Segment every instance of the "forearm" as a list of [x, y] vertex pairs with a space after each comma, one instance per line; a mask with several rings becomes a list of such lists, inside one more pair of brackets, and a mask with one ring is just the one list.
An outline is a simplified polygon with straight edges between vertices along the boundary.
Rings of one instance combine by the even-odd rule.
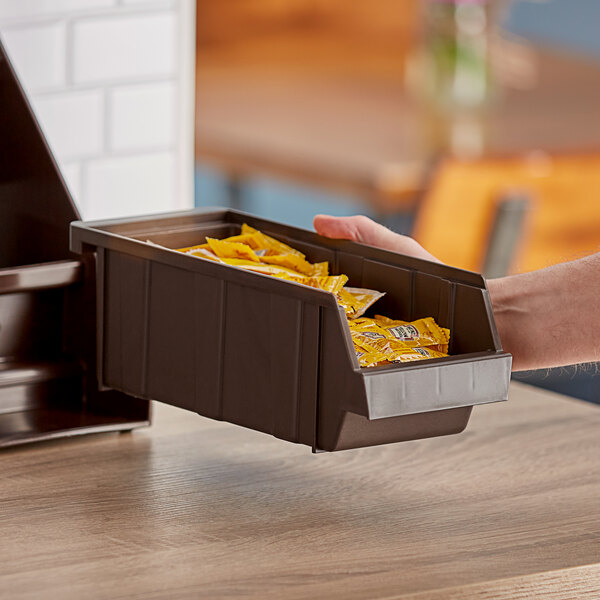
[[496, 321], [503, 348], [513, 354], [513, 370], [536, 369], [576, 363], [600, 361], [600, 259], [600, 253], [580, 260], [553, 266], [539, 271], [490, 280], [488, 284]]
[[[513, 371], [542, 368], [586, 362], [600, 361], [600, 253], [580, 260], [558, 265], [530, 273], [491, 280], [488, 284], [496, 321], [502, 344], [505, 350], [513, 354]], [[413, 239], [395, 233], [363, 216], [341, 217], [318, 215], [314, 221], [317, 232], [328, 237], [348, 239], [433, 261], [437, 260]]]

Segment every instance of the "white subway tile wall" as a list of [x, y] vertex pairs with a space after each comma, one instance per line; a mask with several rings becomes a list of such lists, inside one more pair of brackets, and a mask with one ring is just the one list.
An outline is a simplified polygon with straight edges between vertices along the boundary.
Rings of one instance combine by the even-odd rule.
[[152, 148], [171, 147], [175, 142], [177, 133], [176, 128], [176, 103], [177, 86], [172, 82], [154, 84], [148, 84], [127, 87], [121, 86], [109, 92], [109, 122], [110, 148], [116, 151], [136, 150], [140, 148]]
[[0, 5], [0, 17], [3, 19], [34, 19], [41, 16], [57, 15], [61, 13], [86, 10], [105, 7], [110, 7], [116, 4], [116, 0], [1, 0]]
[[131, 210], [133, 206], [139, 215], [156, 212], [164, 211], [164, 199], [174, 187], [175, 169], [174, 158], [170, 152], [146, 155], [112, 158], [95, 161], [89, 165], [84, 184], [84, 191], [89, 201], [88, 218], [93, 219], [103, 218], [107, 211], [111, 216], [119, 217], [133, 214]]
[[51, 89], [63, 89], [66, 85], [66, 25], [62, 23], [50, 23], [41, 25], [24, 28], [1, 30], [3, 40], [9, 51], [16, 70], [29, 91], [33, 93]]
[[104, 96], [100, 90], [66, 92], [49, 94], [38, 97], [35, 102], [35, 111], [38, 118], [44, 127], [45, 133], [51, 142], [54, 153], [57, 159], [70, 159], [90, 157], [101, 155], [103, 150], [103, 130]]
[[9, 54], [80, 211], [85, 219], [108, 218], [193, 207], [193, 111], [195, 44], [195, 0], [0, 0], [0, 36]]
[[118, 80], [132, 81], [148, 78], [172, 78], [176, 72], [176, 19], [169, 11], [162, 12], [148, 16], [129, 16], [84, 20], [73, 24], [73, 56], [74, 62], [73, 79], [77, 83], [104, 82]]

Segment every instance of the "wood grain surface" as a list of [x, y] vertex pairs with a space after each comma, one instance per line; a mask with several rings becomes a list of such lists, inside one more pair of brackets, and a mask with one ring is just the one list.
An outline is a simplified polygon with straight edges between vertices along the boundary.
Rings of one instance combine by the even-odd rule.
[[600, 598], [600, 564], [535, 574], [460, 587], [399, 596], [394, 597], [403, 600], [462, 600], [466, 598], [479, 598], [487, 600], [528, 600], [539, 598], [546, 600], [576, 600]]
[[18, 600], [29, 598], [295, 598], [447, 600], [477, 598], [596, 598], [600, 583], [600, 413], [599, 408], [515, 384], [509, 402], [477, 407], [466, 432], [461, 435], [330, 454], [313, 455], [306, 449], [257, 433], [158, 404], [153, 427], [130, 434], [105, 434], [5, 450], [0, 455], [0, 597]]

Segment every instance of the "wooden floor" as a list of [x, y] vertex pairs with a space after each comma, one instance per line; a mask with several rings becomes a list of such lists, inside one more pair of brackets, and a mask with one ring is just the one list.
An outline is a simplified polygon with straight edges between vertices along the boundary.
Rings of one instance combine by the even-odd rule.
[[130, 434], [105, 434], [11, 449], [0, 452], [0, 597], [18, 600], [28, 598], [295, 598], [449, 600], [541, 597], [562, 600], [600, 597], [600, 409], [516, 384], [509, 402], [477, 407], [465, 434], [455, 436], [331, 454], [312, 455], [309, 450], [264, 435], [158, 404], [153, 427]]

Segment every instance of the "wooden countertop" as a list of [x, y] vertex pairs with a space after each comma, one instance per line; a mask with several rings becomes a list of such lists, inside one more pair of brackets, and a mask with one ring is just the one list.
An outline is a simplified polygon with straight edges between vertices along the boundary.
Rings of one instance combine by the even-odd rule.
[[476, 407], [466, 432], [461, 435], [330, 454], [311, 455], [309, 449], [163, 405], [156, 405], [155, 426], [128, 435], [106, 434], [4, 450], [0, 455], [0, 597], [16, 600], [28, 598], [294, 598], [442, 600], [530, 598], [537, 593], [551, 599], [600, 597], [600, 409], [515, 383], [509, 402]]

